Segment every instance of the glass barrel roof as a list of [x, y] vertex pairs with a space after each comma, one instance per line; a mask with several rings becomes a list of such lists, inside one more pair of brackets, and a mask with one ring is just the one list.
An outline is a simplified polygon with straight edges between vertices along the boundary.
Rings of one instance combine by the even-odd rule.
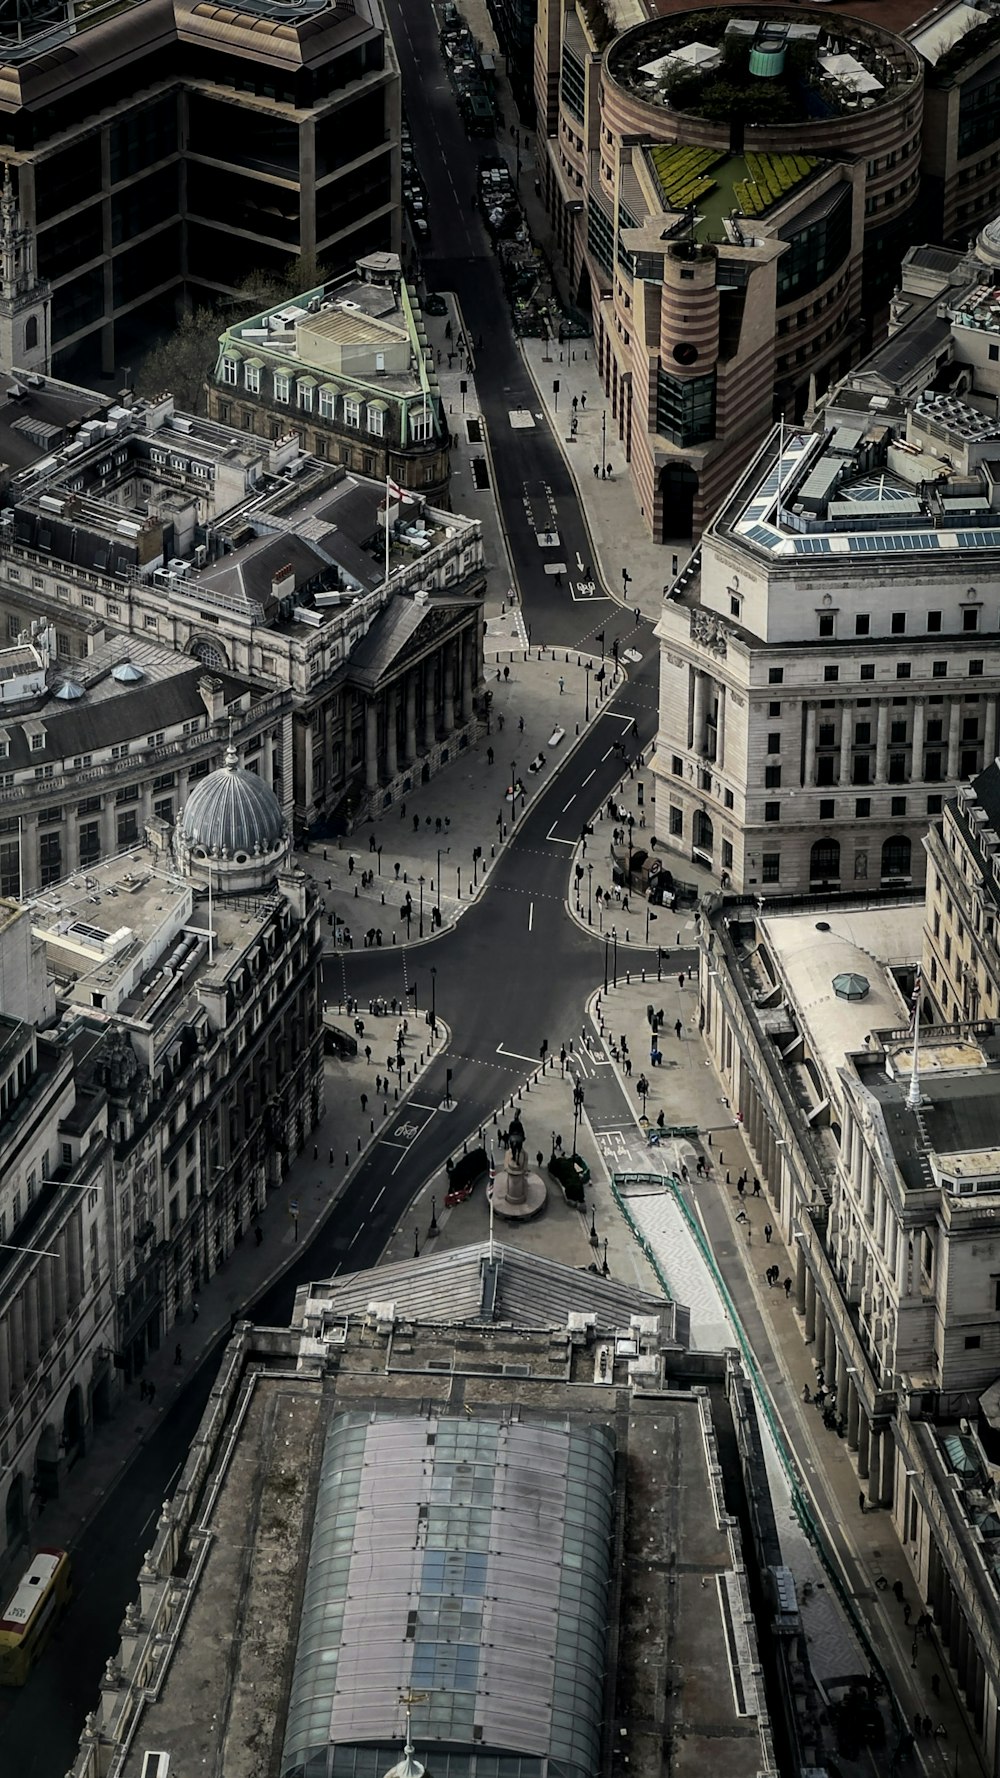
[[367, 1771], [377, 1748], [381, 1773], [398, 1758], [404, 1722], [403, 1694], [412, 1693], [412, 1737], [422, 1763], [450, 1778], [536, 1778], [543, 1769], [581, 1778], [599, 1768], [614, 1474], [614, 1443], [610, 1430], [555, 1421], [510, 1423], [341, 1413], [330, 1424], [323, 1456], [281, 1766], [282, 1778], [333, 1778]]

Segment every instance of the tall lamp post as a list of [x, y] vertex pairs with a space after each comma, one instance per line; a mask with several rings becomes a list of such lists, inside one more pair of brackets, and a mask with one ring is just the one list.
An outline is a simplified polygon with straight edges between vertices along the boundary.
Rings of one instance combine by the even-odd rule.
[[422, 939], [424, 935], [423, 914], [424, 883], [426, 878], [421, 874], [418, 879], [419, 887], [419, 906], [418, 929], [418, 936]]
[[591, 662], [589, 660], [584, 663], [585, 667], [585, 721], [589, 723], [590, 711], [590, 674], [592, 670]]
[[436, 1029], [436, 981], [437, 967], [433, 965], [430, 967], [431, 983], [431, 1024], [432, 1034]]
[[603, 480], [605, 478], [606, 464], [606, 425], [607, 415], [605, 410], [602, 414], [601, 437], [601, 475]]
[[651, 913], [649, 905], [647, 900], [646, 911], [645, 941], [648, 947], [649, 939], [649, 928], [651, 920], [655, 923], [657, 917], [655, 914]]
[[604, 971], [603, 990], [606, 995], [609, 983], [608, 966], [608, 951], [610, 939], [610, 932], [604, 932]]
[[613, 949], [613, 986], [617, 988], [617, 932], [616, 927], [612, 927], [611, 934]]
[[588, 862], [587, 868], [588, 876], [588, 924], [592, 926], [592, 878], [593, 866], [592, 862]]
[[581, 1082], [577, 1081], [574, 1086], [573, 1093], [574, 1114], [573, 1129], [573, 1157], [577, 1155], [577, 1142], [579, 1122], [584, 1100], [584, 1089]]
[[516, 820], [516, 760], [512, 759], [511, 766], [511, 826], [513, 826]]

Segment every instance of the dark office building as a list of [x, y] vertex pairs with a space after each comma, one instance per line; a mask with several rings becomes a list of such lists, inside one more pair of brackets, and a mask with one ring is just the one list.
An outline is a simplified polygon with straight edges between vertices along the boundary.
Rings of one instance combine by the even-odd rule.
[[0, 5], [0, 158], [11, 165], [24, 224], [36, 232], [39, 273], [51, 283], [53, 364], [59, 374], [112, 374], [155, 328], [171, 322], [183, 300], [203, 301], [231, 290], [256, 269], [279, 271], [296, 255], [345, 271], [368, 251], [399, 248], [399, 75], [378, 0], [244, 0], [225, 10], [185, 0], [54, 0], [14, 19], [12, 5]]

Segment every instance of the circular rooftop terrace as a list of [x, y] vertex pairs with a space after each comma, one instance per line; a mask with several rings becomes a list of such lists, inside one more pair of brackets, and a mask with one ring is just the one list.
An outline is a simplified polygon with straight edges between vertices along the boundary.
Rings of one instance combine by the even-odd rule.
[[606, 79], [631, 99], [655, 111], [676, 113], [714, 125], [755, 128], [826, 126], [870, 112], [912, 93], [922, 82], [922, 65], [915, 51], [900, 37], [868, 22], [801, 8], [788, 11], [750, 7], [735, 12], [719, 7], [656, 18], [626, 31], [608, 48], [605, 61]]

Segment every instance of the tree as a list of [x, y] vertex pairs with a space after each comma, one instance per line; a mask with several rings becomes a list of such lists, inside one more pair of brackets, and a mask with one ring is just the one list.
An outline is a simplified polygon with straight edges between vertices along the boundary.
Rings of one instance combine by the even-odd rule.
[[325, 282], [327, 274], [324, 268], [312, 260], [294, 258], [279, 272], [259, 269], [245, 278], [231, 295], [220, 295], [214, 303], [195, 306], [181, 318], [174, 330], [152, 345], [140, 360], [134, 376], [135, 392], [148, 398], [171, 392], [178, 408], [196, 414], [206, 411], [205, 383], [217, 362], [219, 335], [236, 320], [249, 317]]

